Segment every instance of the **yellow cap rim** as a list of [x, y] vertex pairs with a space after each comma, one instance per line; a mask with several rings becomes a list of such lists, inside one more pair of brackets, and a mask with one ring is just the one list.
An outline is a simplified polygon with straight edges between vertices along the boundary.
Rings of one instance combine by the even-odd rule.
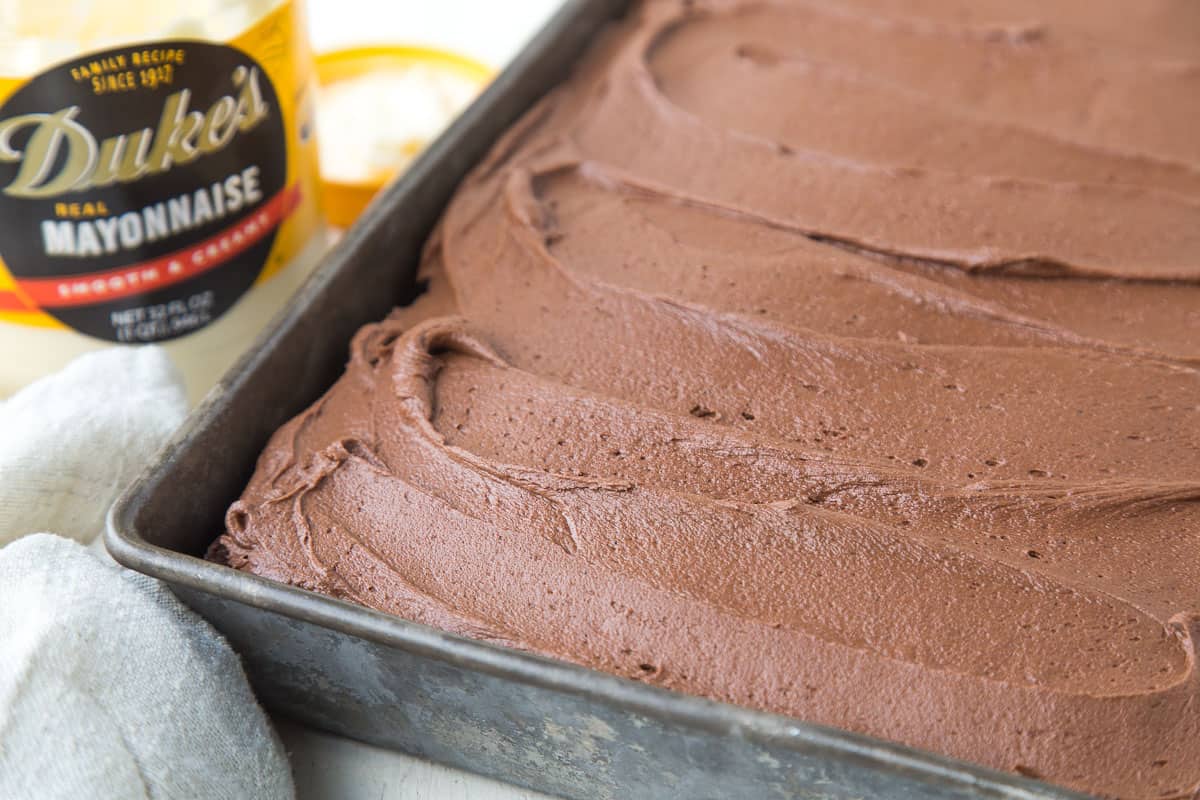
[[[369, 45], [331, 51], [315, 56], [315, 67], [318, 83], [323, 86], [363, 76], [373, 71], [415, 64], [430, 65], [445, 69], [481, 84], [486, 83], [495, 74], [492, 69], [466, 56], [452, 52], [429, 47], [412, 45]], [[321, 176], [322, 204], [327, 220], [334, 225], [346, 228], [355, 220], [375, 195], [393, 176], [371, 181], [339, 181]]]

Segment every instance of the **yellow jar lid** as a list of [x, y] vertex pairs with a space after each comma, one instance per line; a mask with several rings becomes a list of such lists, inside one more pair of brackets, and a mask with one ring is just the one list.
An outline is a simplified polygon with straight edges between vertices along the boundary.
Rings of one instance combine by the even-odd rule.
[[323, 209], [329, 222], [347, 228], [381, 188], [401, 171], [474, 97], [493, 75], [491, 69], [465, 56], [427, 46], [364, 46], [317, 55], [316, 70], [319, 85], [317, 111]]

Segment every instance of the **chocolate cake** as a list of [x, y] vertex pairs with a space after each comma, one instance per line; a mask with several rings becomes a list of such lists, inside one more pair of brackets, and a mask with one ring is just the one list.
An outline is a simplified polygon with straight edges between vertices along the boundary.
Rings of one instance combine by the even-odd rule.
[[462, 185], [425, 251], [422, 298], [356, 335], [346, 373], [323, 398], [276, 433], [209, 555], [232, 566], [463, 634], [693, 694], [833, 725], [1110, 797], [1185, 798], [1200, 792], [1200, 690], [1195, 645], [1200, 629], [1200, 4], [1192, 0], [796, 0], [792, 2], [647, 2], [594, 47], [570, 79], [527, 114]]

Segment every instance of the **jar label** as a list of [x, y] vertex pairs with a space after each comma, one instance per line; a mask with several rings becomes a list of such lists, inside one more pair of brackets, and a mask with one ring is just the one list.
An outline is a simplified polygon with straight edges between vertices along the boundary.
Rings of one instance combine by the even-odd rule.
[[256, 282], [265, 279], [295, 253], [305, 236], [286, 228], [316, 225], [310, 103], [298, 120], [297, 100], [307, 94], [294, 63], [291, 4], [286, 4], [241, 37], [257, 49], [184, 39], [147, 42], [81, 55], [10, 86], [0, 108], [0, 320], [64, 326], [102, 340], [132, 343], [162, 341], [193, 333], [226, 313]]

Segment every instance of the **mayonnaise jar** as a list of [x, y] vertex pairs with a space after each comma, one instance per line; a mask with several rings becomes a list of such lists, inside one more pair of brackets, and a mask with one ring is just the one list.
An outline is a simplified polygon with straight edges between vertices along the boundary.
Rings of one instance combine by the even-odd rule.
[[326, 237], [319, 209], [313, 100], [313, 70], [299, 0], [165, 0], [107, 3], [96, 0], [0, 0], [0, 398], [88, 350], [123, 344], [162, 343], [182, 371], [193, 400], [210, 387], [289, 297], [326, 247]]

